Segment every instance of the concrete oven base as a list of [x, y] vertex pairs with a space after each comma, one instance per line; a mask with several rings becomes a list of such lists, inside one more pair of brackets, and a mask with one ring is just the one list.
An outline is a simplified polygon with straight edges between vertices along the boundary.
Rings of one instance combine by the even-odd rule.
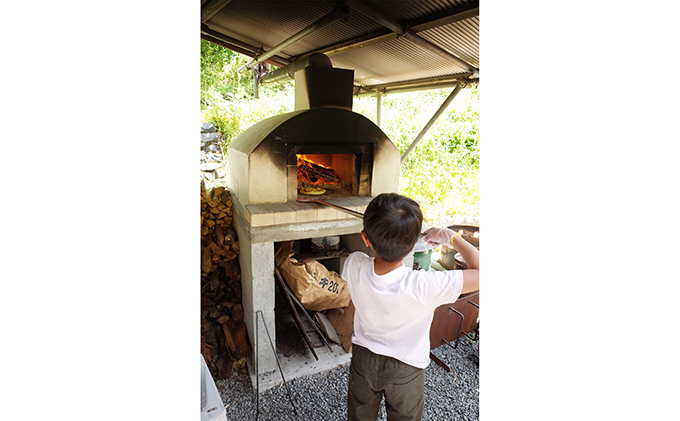
[[[327, 347], [315, 348], [319, 360], [317, 361], [308, 349], [304, 355], [294, 355], [290, 357], [286, 357], [281, 352], [277, 353], [285, 381], [289, 382], [296, 378], [329, 370], [343, 364], [350, 362], [352, 353], [346, 353], [341, 346], [334, 343], [330, 343], [332, 353]], [[279, 387], [282, 383], [282, 378], [278, 368], [272, 371], [261, 372], [259, 378], [259, 391], [261, 392], [274, 387]], [[254, 393], [257, 392], [257, 381], [255, 375], [255, 362], [248, 359], [248, 368]], [[271, 350], [271, 345], [267, 342], [266, 346]], [[281, 392], [285, 393], [285, 389]]]
[[[234, 225], [237, 232], [241, 250], [239, 257], [243, 298], [244, 319], [253, 351], [247, 360], [253, 390], [257, 389], [255, 353], [259, 356], [259, 390], [263, 391], [281, 385], [282, 380], [276, 361], [278, 355], [286, 382], [299, 377], [324, 371], [349, 362], [352, 356], [339, 345], [330, 342], [331, 351], [325, 346], [313, 349], [319, 358], [318, 362], [309, 349], [288, 357], [279, 352], [274, 354], [269, 336], [275, 348], [277, 343], [276, 330], [277, 318], [286, 313], [276, 299], [277, 294], [274, 277], [274, 258], [276, 242], [337, 235], [342, 236], [347, 249], [352, 251], [359, 250], [372, 254], [364, 245], [359, 234], [363, 227], [363, 220], [328, 207], [312, 203], [289, 202], [280, 204], [254, 205], [242, 205], [233, 193]], [[329, 202], [363, 213], [373, 197], [351, 197], [347, 198], [327, 198]], [[413, 261], [412, 253], [404, 260], [404, 264], [410, 267]], [[259, 345], [257, 350], [255, 338], [256, 326]]]
[[[246, 326], [253, 351], [247, 360], [253, 386], [256, 387], [255, 368], [255, 352], [259, 341], [258, 359], [260, 378], [260, 391], [279, 384], [281, 379], [276, 362], [276, 358], [269, 341], [267, 329], [275, 348], [276, 340], [274, 263], [275, 242], [303, 239], [322, 236], [358, 234], [363, 226], [363, 220], [321, 205], [293, 202], [263, 205], [242, 205], [233, 193], [234, 224], [240, 244], [239, 262], [241, 267], [242, 301]], [[332, 345], [333, 352], [325, 348], [315, 348], [320, 361], [315, 360], [312, 354], [287, 358], [278, 353], [286, 379], [326, 370], [348, 361], [351, 357], [340, 346]], [[336, 199], [337, 204], [362, 213], [372, 198], [368, 197]]]

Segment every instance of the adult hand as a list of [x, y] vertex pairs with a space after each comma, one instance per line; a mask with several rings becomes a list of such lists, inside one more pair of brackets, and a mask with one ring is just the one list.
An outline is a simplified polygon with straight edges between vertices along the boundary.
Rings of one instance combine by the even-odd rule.
[[455, 231], [445, 228], [429, 228], [424, 234], [423, 241], [431, 245], [444, 245], [452, 249], [451, 242], [451, 237], [458, 235]]

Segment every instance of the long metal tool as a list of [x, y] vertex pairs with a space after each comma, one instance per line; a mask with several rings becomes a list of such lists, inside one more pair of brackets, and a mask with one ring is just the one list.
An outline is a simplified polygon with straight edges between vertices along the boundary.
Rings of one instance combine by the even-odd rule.
[[281, 279], [280, 274], [277, 268], [275, 266], [275, 274], [277, 275], [276, 279], [280, 282], [278, 284], [282, 291], [281, 291], [286, 299], [286, 303], [288, 304], [290, 312], [293, 316], [296, 324], [299, 330], [302, 334], [310, 350], [317, 361], [319, 360], [312, 343], [307, 333], [298, 313], [295, 308], [292, 300], [290, 296], [282, 285], [283, 281]]
[[[315, 203], [324, 205], [335, 208], [356, 217], [363, 218], [364, 214], [334, 204], [319, 200], [315, 199], [307, 198], [298, 198], [297, 201], [303, 203]], [[423, 237], [426, 235], [422, 232], [419, 237]]]
[[256, 353], [255, 357], [256, 373], [256, 420], [259, 419], [259, 393], [260, 395], [259, 386], [259, 351], [258, 316], [260, 316], [265, 328], [273, 352], [284, 384], [295, 415], [299, 420], [296, 408], [291, 395], [290, 391], [286, 382], [276, 350], [270, 335], [262, 311], [258, 310], [256, 313], [255, 329], [256, 345]]
[[335, 208], [356, 217], [363, 218], [364, 215], [362, 213], [352, 210], [330, 203], [320, 200], [308, 198], [297, 198], [297, 201], [303, 203], [316, 203]]

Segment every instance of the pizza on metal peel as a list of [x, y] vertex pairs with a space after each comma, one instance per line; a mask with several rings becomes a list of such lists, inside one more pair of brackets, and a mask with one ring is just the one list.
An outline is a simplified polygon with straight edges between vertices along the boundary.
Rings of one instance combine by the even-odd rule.
[[299, 190], [301, 194], [312, 195], [320, 195], [325, 194], [326, 190], [321, 188], [315, 187], [304, 187]]

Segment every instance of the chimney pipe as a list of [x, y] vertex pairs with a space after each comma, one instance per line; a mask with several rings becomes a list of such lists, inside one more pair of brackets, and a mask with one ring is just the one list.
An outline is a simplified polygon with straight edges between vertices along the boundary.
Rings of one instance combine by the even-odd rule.
[[299, 70], [294, 73], [295, 85], [295, 111], [304, 109], [327, 108], [339, 108], [352, 111], [354, 70], [333, 68], [323, 65], [310, 65]]

